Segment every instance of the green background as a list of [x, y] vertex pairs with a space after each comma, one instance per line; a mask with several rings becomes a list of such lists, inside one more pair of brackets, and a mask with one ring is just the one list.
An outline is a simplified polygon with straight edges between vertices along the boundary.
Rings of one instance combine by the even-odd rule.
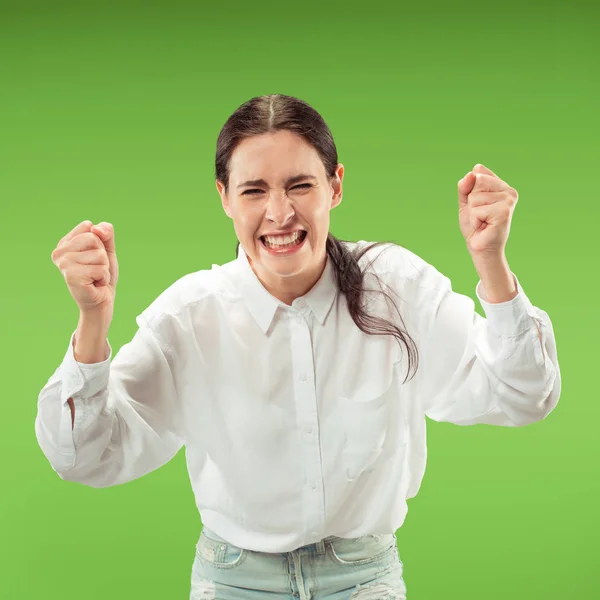
[[84, 219], [114, 223], [120, 271], [115, 317], [109, 334], [114, 353], [136, 333], [135, 318], [159, 293], [184, 274], [233, 259], [236, 240], [231, 221], [223, 214], [214, 182], [215, 141], [225, 120], [241, 103], [258, 94], [282, 93], [304, 98], [322, 114], [332, 130], [346, 171], [343, 204], [333, 212], [332, 231], [342, 239], [393, 240], [411, 249], [451, 278], [454, 289], [475, 299], [477, 276], [458, 227], [456, 182], [480, 161], [520, 192], [507, 249], [508, 261], [534, 305], [549, 312], [556, 335], [564, 389], [558, 407], [546, 420], [520, 429], [428, 423], [429, 462], [423, 485], [397, 535], [410, 600], [600, 598], [598, 487], [600, 405], [597, 392], [599, 168], [599, 8], [580, 2], [428, 2], [400, 6], [387, 2], [256, 2], [183, 3], [172, 1], [108, 3], [2, 2], [0, 12], [0, 202], [2, 281], [2, 406], [0, 522], [0, 599], [187, 599], [194, 546], [201, 528], [182, 453], [160, 470], [126, 485], [100, 490], [60, 480], [41, 453], [34, 435], [37, 396], [64, 356], [79, 312], [50, 256], [61, 237]]

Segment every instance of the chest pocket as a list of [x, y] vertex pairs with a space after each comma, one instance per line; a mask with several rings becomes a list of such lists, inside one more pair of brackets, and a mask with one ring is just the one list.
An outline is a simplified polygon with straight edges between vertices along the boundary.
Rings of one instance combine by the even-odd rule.
[[402, 390], [402, 382], [405, 376], [401, 363], [388, 364], [371, 387], [361, 386], [355, 394], [348, 390], [340, 399], [340, 417], [344, 435], [343, 458], [347, 478], [352, 481], [362, 474], [374, 471], [378, 461], [395, 454], [407, 444], [407, 421]]

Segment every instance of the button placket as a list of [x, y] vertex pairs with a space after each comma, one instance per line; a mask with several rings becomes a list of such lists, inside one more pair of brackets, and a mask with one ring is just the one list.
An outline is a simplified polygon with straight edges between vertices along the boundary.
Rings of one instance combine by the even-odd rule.
[[314, 370], [312, 340], [310, 328], [309, 309], [306, 305], [304, 310], [292, 315], [291, 328], [292, 340], [293, 371], [295, 380], [294, 387], [295, 397], [297, 405], [297, 422], [303, 443], [300, 448], [303, 458], [305, 477], [305, 487], [307, 515], [307, 525], [314, 530], [322, 530], [324, 520], [324, 499], [321, 490], [322, 470], [320, 444], [318, 433], [318, 418], [315, 386], [313, 384], [313, 376]]

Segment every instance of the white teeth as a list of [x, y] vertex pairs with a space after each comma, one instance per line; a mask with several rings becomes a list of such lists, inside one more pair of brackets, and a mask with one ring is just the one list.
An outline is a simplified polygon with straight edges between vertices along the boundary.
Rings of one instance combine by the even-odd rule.
[[268, 246], [281, 247], [289, 244], [293, 244], [297, 243], [301, 233], [300, 231], [295, 231], [294, 234], [273, 236], [265, 235], [264, 238]]

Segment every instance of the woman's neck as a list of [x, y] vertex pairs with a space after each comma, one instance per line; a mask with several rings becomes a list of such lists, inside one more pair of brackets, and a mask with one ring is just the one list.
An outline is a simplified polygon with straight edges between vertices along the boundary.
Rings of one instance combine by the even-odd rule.
[[270, 294], [288, 306], [297, 298], [303, 296], [310, 291], [319, 280], [324, 270], [326, 262], [326, 255], [319, 263], [308, 272], [289, 277], [263, 277], [261, 273], [256, 270], [254, 265], [248, 256], [249, 263], [253, 271], [261, 283]]

